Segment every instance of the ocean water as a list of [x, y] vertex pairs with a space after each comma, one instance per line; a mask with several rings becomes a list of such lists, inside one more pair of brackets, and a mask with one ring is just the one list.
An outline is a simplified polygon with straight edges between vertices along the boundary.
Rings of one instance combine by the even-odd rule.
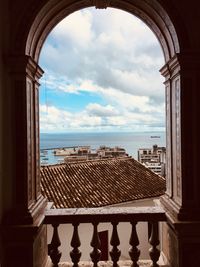
[[[61, 161], [63, 158], [62, 157], [54, 156], [53, 151], [54, 148], [58, 148], [78, 146], [84, 146], [86, 145], [91, 147], [91, 149], [95, 149], [102, 145], [112, 147], [117, 146], [125, 148], [127, 153], [131, 156], [137, 159], [137, 152], [139, 148], [149, 148], [156, 144], [159, 146], [166, 146], [166, 136], [165, 132], [111, 132], [107, 133], [104, 132], [100, 133], [57, 133], [59, 134], [51, 133], [40, 133], [40, 149], [46, 149], [47, 151], [46, 159], [49, 164], [53, 164], [58, 162], [58, 158]], [[41, 158], [43, 162], [44, 157], [43, 155], [43, 159]]]

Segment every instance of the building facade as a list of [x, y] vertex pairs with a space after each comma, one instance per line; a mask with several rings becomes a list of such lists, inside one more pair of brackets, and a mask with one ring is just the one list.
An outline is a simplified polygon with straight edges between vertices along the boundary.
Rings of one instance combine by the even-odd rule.
[[145, 165], [148, 168], [158, 174], [164, 177], [165, 177], [166, 159], [166, 148], [164, 147], [158, 147], [157, 145], [153, 145], [153, 147], [151, 148], [140, 148], [138, 151], [138, 161]]

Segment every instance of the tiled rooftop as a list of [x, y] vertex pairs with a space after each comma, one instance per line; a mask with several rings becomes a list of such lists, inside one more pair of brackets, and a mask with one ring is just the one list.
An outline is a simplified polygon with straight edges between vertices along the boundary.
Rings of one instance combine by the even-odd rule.
[[42, 194], [47, 197], [49, 201], [54, 202], [54, 208], [69, 208], [92, 207], [96, 207], [116, 204], [147, 198], [158, 197], [165, 193], [165, 180], [151, 171], [140, 163], [132, 158], [116, 158], [114, 159], [96, 160], [73, 163], [42, 166], [41, 169], [41, 186]]

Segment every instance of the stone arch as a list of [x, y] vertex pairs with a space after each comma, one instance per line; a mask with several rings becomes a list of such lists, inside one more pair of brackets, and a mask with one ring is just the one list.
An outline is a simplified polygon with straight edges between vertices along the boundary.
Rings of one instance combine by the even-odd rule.
[[195, 0], [188, 4], [185, 0], [181, 5], [175, 0], [163, 1], [157, 0], [30, 0], [21, 0], [17, 1], [3, 1], [1, 14], [5, 11], [2, 21], [1, 60], [2, 78], [2, 89], [6, 102], [2, 107], [2, 124], [6, 128], [2, 131], [3, 149], [8, 157], [3, 157], [3, 165], [2, 185], [6, 184], [5, 190], [3, 190], [1, 208], [3, 220], [10, 227], [6, 226], [5, 237], [3, 244], [3, 257], [9, 266], [17, 265], [24, 266], [45, 266], [47, 247], [41, 250], [41, 244], [46, 244], [45, 237], [46, 228], [42, 225], [47, 204], [40, 192], [39, 151], [39, 134], [38, 101], [39, 79], [42, 75], [42, 71], [38, 65], [38, 60], [41, 47], [47, 35], [58, 22], [67, 15], [82, 8], [93, 6], [100, 8], [112, 7], [119, 8], [136, 15], [144, 21], [155, 33], [163, 49], [166, 63], [161, 72], [165, 78], [167, 117], [167, 145], [168, 150], [167, 191], [162, 200], [167, 216], [167, 223], [165, 229], [163, 227], [163, 240], [167, 243], [164, 252], [168, 259], [171, 266], [187, 266], [194, 255], [199, 255], [199, 245], [200, 235], [199, 231], [200, 211], [199, 153], [200, 147], [199, 131], [200, 97], [199, 85], [200, 67], [199, 38], [197, 33], [199, 21], [198, 5]]
[[94, 0], [76, 1], [62, 0], [55, 4], [52, 3], [52, 1], [48, 1], [39, 11], [32, 23], [29, 31], [25, 45], [25, 53], [33, 58], [36, 63], [38, 60], [41, 48], [46, 38], [52, 29], [64, 18], [70, 14], [78, 10], [88, 7], [94, 6], [97, 8], [105, 8], [109, 7], [121, 9], [135, 15], [139, 18], [150, 27], [157, 37], [162, 47], [165, 59], [166, 62], [176, 54], [180, 52], [180, 46], [177, 34], [174, 26], [169, 16], [163, 7], [155, 0], [148, 1], [150, 0], [141, 1], [137, 0], [133, 1], [115, 0]]
[[[184, 86], [181, 84], [183, 75], [180, 70], [189, 66], [188, 61], [191, 58], [184, 59], [184, 51], [185, 47], [189, 47], [186, 32], [184, 34], [184, 26], [180, 24], [173, 14], [173, 7], [168, 7], [170, 12], [157, 0], [76, 0], [62, 0], [58, 1], [54, 0], [39, 1], [25, 4], [32, 9], [27, 12], [26, 6], [21, 11], [23, 15], [19, 16], [22, 20], [17, 21], [13, 27], [13, 35], [10, 49], [12, 56], [9, 61], [10, 72], [12, 83], [12, 90], [15, 96], [12, 103], [15, 109], [15, 113], [12, 117], [13, 127], [16, 132], [17, 138], [12, 141], [16, 151], [14, 158], [16, 162], [16, 168], [12, 177], [15, 183], [20, 176], [27, 191], [23, 192], [22, 187], [13, 187], [15, 197], [13, 203], [14, 210], [22, 209], [29, 212], [26, 215], [26, 221], [32, 222], [45, 206], [45, 201], [40, 192], [39, 153], [39, 79], [42, 75], [42, 71], [38, 65], [38, 61], [41, 48], [47, 36], [54, 26], [65, 17], [71, 13], [84, 8], [94, 6], [97, 8], [104, 8], [111, 7], [121, 9], [135, 15], [145, 22], [156, 35], [162, 47], [165, 59], [165, 65], [160, 71], [165, 78], [166, 92], [167, 141], [167, 186], [165, 207], [172, 202], [171, 209], [174, 210], [173, 203], [176, 203], [176, 213], [178, 214], [181, 209], [184, 194], [183, 189], [188, 187], [183, 187], [185, 171], [183, 161], [187, 159], [183, 157], [184, 144], [182, 142], [182, 122], [188, 111], [181, 109], [185, 100], [182, 96], [184, 92]], [[17, 151], [22, 149], [22, 155], [19, 159]], [[23, 133], [19, 129], [24, 129]], [[18, 101], [14, 101], [17, 97]]]
[[[169, 8], [170, 12], [167, 12], [163, 5], [157, 0], [99, 0], [80, 0], [76, 1], [68, 0], [62, 0], [60, 1], [48, 1], [39, 9], [31, 23], [28, 24], [27, 33], [24, 45], [25, 54], [37, 65], [42, 46], [46, 38], [52, 29], [64, 18], [75, 11], [88, 7], [94, 6], [99, 9], [111, 7], [120, 9], [135, 15], [148, 25], [150, 29], [154, 32], [163, 50], [166, 65], [162, 68], [161, 73], [166, 79], [165, 83], [166, 87], [166, 96], [167, 146], [167, 187], [166, 196], [168, 197], [177, 203], [178, 207], [180, 207], [182, 202], [182, 182], [181, 149], [181, 117], [180, 113], [181, 105], [181, 94], [180, 89], [181, 85], [180, 74], [180, 60], [178, 56], [182, 51], [187, 41], [187, 37], [182, 38], [182, 33], [176, 18], [176, 24], [172, 23], [171, 15], [174, 19], [173, 12], [173, 7]], [[35, 144], [37, 144], [39, 139], [39, 133], [36, 136]], [[33, 106], [33, 110], [38, 108], [37, 106]], [[36, 119], [35, 126], [38, 122], [38, 119]], [[180, 45], [179, 39], [183, 41]], [[176, 147], [176, 151], [172, 150]], [[174, 165], [176, 168], [172, 169]]]

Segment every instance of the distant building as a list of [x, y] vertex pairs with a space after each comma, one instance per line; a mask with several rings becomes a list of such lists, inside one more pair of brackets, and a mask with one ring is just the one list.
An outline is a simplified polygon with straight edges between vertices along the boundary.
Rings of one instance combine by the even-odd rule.
[[164, 147], [157, 147], [159, 146], [155, 144], [152, 148], [140, 148], [138, 151], [138, 161], [145, 165], [145, 166], [153, 171], [157, 174], [161, 175], [161, 176], [165, 177], [165, 173], [166, 157], [166, 148]]
[[91, 146], [77, 146], [75, 147], [70, 147], [60, 148], [54, 149], [54, 155], [57, 156], [81, 156], [86, 155], [91, 152], [90, 147]]
[[125, 149], [120, 147], [111, 147], [101, 146], [97, 149], [91, 149], [90, 146], [85, 146], [87, 147], [79, 147], [69, 148], [57, 149], [54, 151], [55, 155], [60, 156], [66, 155], [65, 156], [64, 161], [65, 163], [72, 162], [76, 162], [88, 160], [101, 159], [110, 158], [123, 157], [127, 157], [128, 155]]
[[120, 157], [127, 156], [126, 150], [123, 148], [117, 146], [113, 148], [104, 146], [100, 146], [98, 150], [97, 148], [97, 153], [100, 158], [105, 158], [116, 157]]
[[40, 152], [40, 162], [41, 166], [53, 164], [58, 164], [72, 162], [78, 162], [87, 160], [102, 159], [106, 158], [127, 157], [128, 155], [125, 149], [117, 146], [113, 147], [101, 146], [99, 148], [95, 149], [90, 146], [74, 146], [72, 147], [53, 148], [49, 149], [41, 149]]

